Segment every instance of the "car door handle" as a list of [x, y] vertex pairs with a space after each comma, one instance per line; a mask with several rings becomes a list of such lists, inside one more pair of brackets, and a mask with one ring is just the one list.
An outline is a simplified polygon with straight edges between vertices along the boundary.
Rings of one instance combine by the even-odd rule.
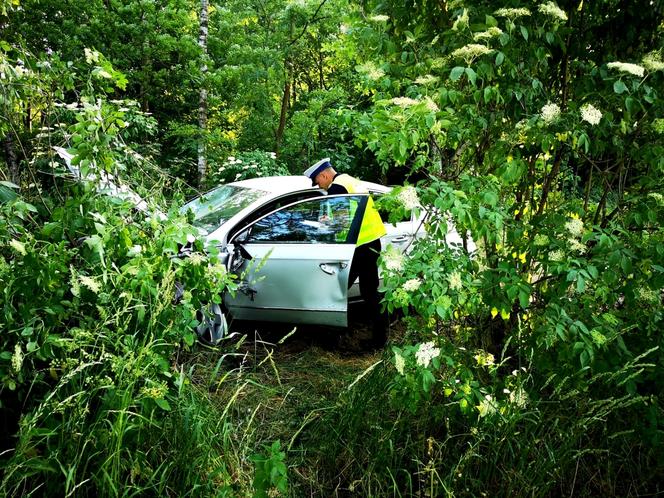
[[319, 266], [321, 270], [327, 274], [332, 275], [336, 274], [336, 270], [334, 267], [336, 266], [341, 268], [342, 269], [347, 268], [348, 264], [344, 262], [327, 262], [325, 263], [320, 263]]
[[406, 235], [400, 235], [402, 236], [397, 236], [391, 239], [391, 242], [397, 242], [395, 243], [405, 242], [409, 240], [410, 238], [410, 236]]

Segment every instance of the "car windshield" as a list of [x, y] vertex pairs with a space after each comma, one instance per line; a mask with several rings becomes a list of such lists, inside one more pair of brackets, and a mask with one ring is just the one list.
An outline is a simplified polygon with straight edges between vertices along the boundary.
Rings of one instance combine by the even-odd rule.
[[209, 233], [213, 232], [222, 224], [256, 200], [268, 194], [262, 190], [231, 185], [223, 185], [187, 203], [183, 208], [183, 212], [192, 211], [194, 215], [193, 225], [204, 230]]

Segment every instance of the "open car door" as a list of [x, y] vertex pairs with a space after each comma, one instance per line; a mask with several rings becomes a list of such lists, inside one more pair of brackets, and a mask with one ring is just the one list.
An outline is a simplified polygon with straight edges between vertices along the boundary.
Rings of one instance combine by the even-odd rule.
[[235, 296], [225, 295], [225, 303], [232, 316], [241, 319], [329, 325], [347, 327], [347, 304], [349, 272], [362, 219], [368, 198], [366, 194], [353, 195], [327, 196], [301, 201], [276, 210], [251, 224], [230, 241], [233, 249], [230, 265], [243, 278]]

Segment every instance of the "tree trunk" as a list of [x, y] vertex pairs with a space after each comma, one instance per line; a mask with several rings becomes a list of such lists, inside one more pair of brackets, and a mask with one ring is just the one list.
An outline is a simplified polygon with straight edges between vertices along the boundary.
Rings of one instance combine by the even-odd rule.
[[2, 140], [5, 157], [6, 162], [8, 166], [9, 176], [8, 180], [20, 186], [20, 172], [18, 162], [14, 148], [14, 142], [10, 131], [8, 132]]
[[208, 16], [208, 0], [201, 0], [199, 43], [202, 53], [201, 78], [201, 86], [199, 96], [199, 110], [198, 117], [200, 134], [198, 144], [198, 159], [197, 168], [199, 185], [202, 183], [206, 175], [207, 164], [206, 161], [206, 137], [207, 115], [207, 93], [205, 77], [207, 70], [207, 66], [205, 62], [207, 54]]
[[275, 151], [278, 156], [280, 150], [280, 146], [282, 141], [286, 123], [287, 112], [290, 105], [290, 88], [291, 90], [290, 76], [288, 73], [285, 80], [283, 95], [278, 128], [276, 134], [276, 144]]

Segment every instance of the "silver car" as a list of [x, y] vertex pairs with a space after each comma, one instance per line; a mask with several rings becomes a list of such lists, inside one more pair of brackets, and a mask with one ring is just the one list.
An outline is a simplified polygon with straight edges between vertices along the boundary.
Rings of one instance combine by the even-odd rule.
[[[390, 191], [389, 187], [363, 181], [367, 194], [328, 195], [304, 176], [282, 176], [251, 179], [225, 184], [187, 203], [181, 211], [193, 213], [193, 223], [210, 244], [216, 244], [221, 250], [221, 257], [229, 270], [241, 277], [238, 293], [224, 295], [223, 305], [212, 304], [203, 312], [197, 332], [204, 342], [217, 343], [227, 334], [227, 314], [235, 319], [330, 325], [342, 327], [347, 326], [348, 301], [359, 298], [359, 286], [357, 281], [348, 289], [349, 272], [362, 217], [369, 195], [375, 198]], [[395, 224], [385, 223], [387, 233], [381, 240], [384, 249], [389, 244], [405, 252], [416, 237], [424, 236], [422, 220], [415, 215]]]

